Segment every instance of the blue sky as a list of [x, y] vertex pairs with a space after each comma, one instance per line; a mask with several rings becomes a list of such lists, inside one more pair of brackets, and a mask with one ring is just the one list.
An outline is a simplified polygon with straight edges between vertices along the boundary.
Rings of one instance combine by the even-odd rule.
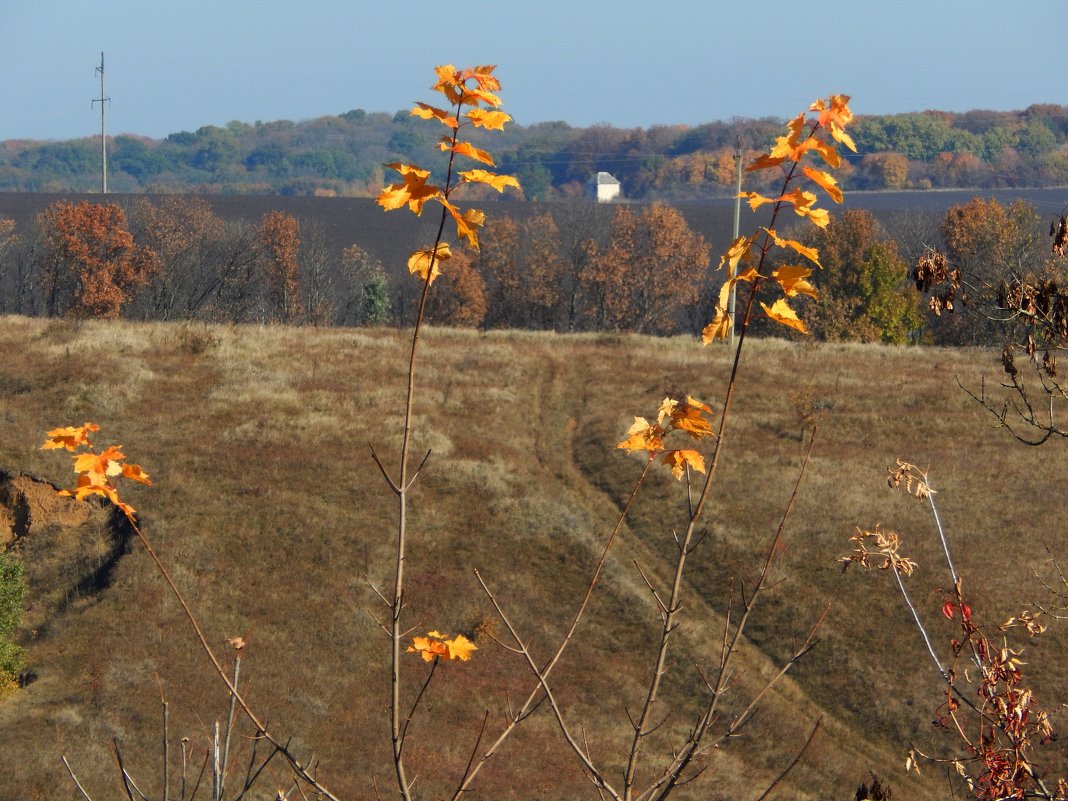
[[435, 64], [497, 63], [506, 109], [522, 124], [560, 119], [577, 126], [606, 123], [621, 127], [700, 123], [733, 117], [791, 116], [819, 95], [850, 93], [856, 113], [891, 113], [922, 110], [1021, 109], [1038, 102], [1068, 105], [1068, 3], [1063, 0], [939, 0], [766, 2], [699, 0], [511, 0], [440, 3], [388, 0], [256, 0], [92, 0], [0, 0], [0, 138], [64, 139], [99, 132], [99, 114], [89, 102], [100, 93], [96, 67], [105, 53], [108, 132], [161, 136], [230, 121], [302, 120], [354, 109], [394, 112], [427, 97]]

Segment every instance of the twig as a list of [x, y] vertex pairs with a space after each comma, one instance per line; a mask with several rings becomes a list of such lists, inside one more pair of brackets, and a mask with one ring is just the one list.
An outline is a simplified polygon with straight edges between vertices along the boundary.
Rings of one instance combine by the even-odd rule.
[[459, 787], [462, 787], [465, 780], [470, 773], [475, 760], [480, 743], [488, 722], [489, 710], [486, 710], [477, 736], [471, 751], [468, 762], [463, 773], [455, 795], [459, 792]]
[[113, 749], [113, 754], [116, 761], [122, 783], [123, 789], [126, 794], [128, 801], [134, 801], [131, 789], [132, 782], [124, 767], [122, 758], [117, 739], [113, 739], [112, 743]]
[[548, 684], [545, 670], [538, 667], [521, 637], [477, 571], [475, 575], [487, 597], [512, 637], [520, 648], [529, 668], [538, 682], [548, 701], [556, 719], [558, 727], [573, 752], [577, 754], [593, 784], [607, 792], [618, 801], [623, 797], [609, 784], [601, 771], [596, 767], [570, 732], [559, 706]]
[[431, 667], [426, 679], [422, 685], [403, 724], [400, 735], [400, 752], [402, 753], [408, 729], [418, 706], [427, 689], [439, 663], [439, 659], [436, 655], [432, 662]]
[[61, 756], [61, 760], [68, 772], [72, 780], [85, 801], [93, 801], [80, 783], [69, 763], [65, 755]]
[[804, 745], [793, 760], [765, 790], [758, 798], [757, 801], [764, 801], [772, 791], [793, 769], [798, 764], [813, 741], [822, 721], [822, 717], [818, 719]]
[[[635, 499], [654, 461], [652, 456], [645, 463], [606, 541], [582, 599], [569, 627], [552, 657], [536, 674], [537, 680], [520, 709], [510, 716], [502, 731], [473, 768], [470, 774], [453, 798], [457, 798], [466, 791], [480, 770], [497, 752], [514, 731], [518, 724], [532, 713], [544, 698], [542, 691], [543, 683], [549, 676], [573, 640], [574, 635], [588, 608], [594, 591], [603, 572], [610, 551], [627, 517]], [[475, 574], [484, 591], [492, 598], [488, 588], [476, 569]], [[524, 644], [516, 638], [519, 653], [529, 656]]]

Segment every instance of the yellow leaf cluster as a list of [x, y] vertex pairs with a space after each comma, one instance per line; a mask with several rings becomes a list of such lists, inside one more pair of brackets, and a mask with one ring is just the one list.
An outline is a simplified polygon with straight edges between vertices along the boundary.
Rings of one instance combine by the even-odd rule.
[[[72, 452], [73, 469], [77, 476], [75, 487], [69, 490], [60, 490], [59, 495], [72, 496], [81, 501], [92, 495], [104, 496], [132, 519], [136, 510], [121, 499], [111, 478], [121, 476], [146, 485], [152, 485], [149, 476], [140, 466], [125, 462], [126, 455], [120, 451], [121, 446], [110, 446], [100, 452], [95, 451], [89, 435], [100, 431], [98, 424], [87, 422], [83, 426], [59, 428], [47, 432], [47, 438], [41, 449], [63, 448]], [[79, 452], [82, 447], [89, 450]]]
[[[457, 237], [465, 240], [472, 249], [479, 250], [478, 231], [485, 219], [484, 213], [476, 209], [461, 210], [451, 200], [451, 195], [456, 186], [468, 183], [482, 183], [502, 192], [508, 187], [520, 188], [520, 184], [513, 176], [497, 174], [481, 168], [467, 171], [454, 171], [452, 159], [462, 156], [488, 166], [494, 166], [494, 159], [489, 152], [459, 138], [460, 129], [468, 125], [489, 130], [502, 130], [511, 117], [497, 108], [502, 104], [499, 96], [500, 82], [493, 74], [496, 66], [484, 65], [458, 70], [450, 64], [435, 68], [437, 80], [432, 89], [442, 94], [448, 102], [448, 109], [417, 101], [410, 114], [422, 119], [438, 121], [451, 131], [442, 138], [438, 147], [444, 152], [450, 152], [449, 179], [443, 187], [428, 182], [430, 172], [411, 164], [395, 163], [387, 165], [401, 174], [401, 181], [389, 185], [377, 196], [377, 202], [387, 211], [407, 206], [415, 215], [420, 215], [426, 202], [432, 200], [440, 203], [456, 225]], [[430, 247], [411, 254], [408, 269], [430, 283], [437, 275], [439, 262], [448, 257]]]
[[[802, 176], [824, 192], [836, 203], [843, 203], [843, 194], [836, 179], [828, 172], [799, 164], [811, 153], [817, 154], [830, 168], [837, 168], [841, 161], [836, 145], [841, 144], [855, 152], [855, 144], [844, 129], [854, 120], [847, 95], [832, 95], [812, 103], [808, 111], [817, 114], [809, 119], [804, 112], [790, 120], [783, 136], [777, 137], [772, 147], [747, 167], [749, 171], [773, 168], [782, 169], [785, 175], [782, 191], [778, 196], [769, 196], [753, 191], [739, 193], [754, 211], [766, 204], [772, 204], [775, 215], [784, 206], [790, 206], [796, 214], [823, 228], [830, 223], [829, 211], [816, 206], [817, 196], [814, 192], [790, 183]], [[727, 301], [738, 280], [751, 280], [755, 288], [766, 279], [754, 269], [748, 274], [735, 275], [736, 268], [743, 259], [748, 263], [754, 259], [754, 249], [759, 255], [759, 268], [773, 243], [777, 247], [793, 250], [820, 267], [818, 251], [794, 240], [782, 238], [771, 228], [764, 228], [767, 235], [762, 245], [756, 247], [756, 236], [737, 238], [719, 261], [730, 266], [727, 281], [722, 285], [713, 320], [701, 331], [704, 344], [729, 336], [733, 323], [727, 309]], [[775, 270], [770, 277], [777, 282], [787, 298], [802, 294], [818, 299], [816, 288], [808, 281], [813, 271], [800, 265], [786, 265]], [[760, 303], [770, 319], [806, 334], [806, 327], [783, 297], [770, 306]]]
[[617, 448], [632, 451], [647, 451], [651, 460], [660, 455], [662, 463], [670, 467], [673, 474], [677, 479], [681, 479], [687, 466], [699, 472], [705, 472], [704, 460], [700, 453], [691, 449], [676, 449], [664, 450], [663, 439], [673, 431], [683, 431], [696, 441], [715, 433], [711, 424], [704, 416], [712, 414], [712, 409], [707, 405], [687, 395], [683, 402], [667, 396], [658, 409], [656, 423], [651, 423], [644, 417], [636, 417], [627, 432], [627, 438], [617, 444]]
[[419, 653], [423, 660], [429, 662], [437, 659], [467, 661], [471, 658], [472, 652], [479, 648], [461, 633], [452, 639], [446, 634], [436, 631], [429, 631], [426, 637], [417, 636], [412, 638], [412, 644], [407, 649], [407, 653]]

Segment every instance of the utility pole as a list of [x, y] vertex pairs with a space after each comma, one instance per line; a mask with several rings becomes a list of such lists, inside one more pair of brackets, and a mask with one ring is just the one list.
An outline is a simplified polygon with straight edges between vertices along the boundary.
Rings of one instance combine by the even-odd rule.
[[101, 173], [102, 179], [101, 184], [102, 194], [108, 194], [107, 181], [107, 156], [106, 139], [105, 116], [105, 108], [106, 102], [110, 102], [110, 98], [105, 96], [104, 85], [104, 53], [101, 52], [100, 66], [95, 69], [100, 74], [100, 98], [91, 100], [91, 106], [98, 102], [102, 105], [100, 106], [101, 120]]
[[[734, 208], [733, 228], [732, 241], [736, 241], [740, 233], [740, 211], [742, 184], [742, 169], [741, 138], [739, 134], [736, 138], [735, 160], [736, 170], [736, 192]], [[735, 323], [737, 286], [735, 283], [731, 288], [729, 300], [728, 312], [731, 323], [730, 332], [730, 347], [733, 348], [735, 343]], [[734, 278], [731, 274], [728, 278]]]

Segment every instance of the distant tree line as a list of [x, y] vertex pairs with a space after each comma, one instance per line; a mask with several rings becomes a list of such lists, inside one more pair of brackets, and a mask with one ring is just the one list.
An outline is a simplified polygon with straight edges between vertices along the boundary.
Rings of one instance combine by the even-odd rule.
[[[256, 221], [223, 221], [201, 197], [171, 195], [159, 199], [139, 198], [127, 204], [57, 201], [40, 212], [30, 230], [20, 231], [11, 220], [0, 220], [0, 313], [47, 316], [356, 326], [409, 324], [416, 306], [418, 281], [387, 269], [357, 242], [339, 250], [328, 247], [322, 233], [277, 210]], [[432, 292], [428, 318], [437, 325], [571, 331], [630, 331], [658, 335], [698, 332], [712, 315], [717, 275], [709, 244], [689, 227], [678, 209], [662, 203], [608, 206], [589, 203], [546, 204], [540, 213], [520, 218], [496, 215], [482, 232], [480, 252], [456, 247]], [[828, 227], [797, 235], [804, 244], [818, 249], [822, 268], [813, 278], [820, 298], [796, 298], [796, 305], [816, 338], [834, 341], [880, 341], [890, 343], [997, 344], [1004, 332], [987, 311], [962, 292], [954, 314], [930, 315], [909, 279], [910, 266], [928, 245], [936, 245], [989, 288], [1007, 282], [1025, 266], [1044, 258], [1044, 223], [1027, 203], [977, 199], [949, 210], [941, 220], [907, 214], [880, 224], [869, 211], [849, 210], [833, 217]], [[783, 336], [781, 326], [762, 329]]]
[[[444, 159], [432, 130], [404, 111], [392, 115], [356, 110], [303, 122], [231, 123], [175, 133], [160, 141], [128, 134], [109, 137], [109, 185], [112, 191], [127, 193], [206, 193], [375, 196], [384, 182], [382, 165], [393, 161], [416, 162], [436, 170]], [[621, 181], [625, 196], [639, 200], [679, 200], [730, 194], [734, 185], [736, 146], [747, 160], [781, 131], [782, 120], [769, 118], [631, 129], [599, 125], [580, 129], [559, 121], [512, 127], [493, 142], [503, 171], [519, 176], [527, 200], [557, 200], [581, 196], [585, 182], [597, 171], [608, 171]], [[1068, 185], [1068, 107], [1043, 103], [1020, 111], [927, 112], [861, 117], [852, 125], [859, 152], [844, 164], [841, 181], [846, 189], [893, 189], [1027, 187]], [[98, 137], [61, 141], [8, 140], [0, 144], [0, 191], [90, 192], [99, 185], [100, 158]]]

